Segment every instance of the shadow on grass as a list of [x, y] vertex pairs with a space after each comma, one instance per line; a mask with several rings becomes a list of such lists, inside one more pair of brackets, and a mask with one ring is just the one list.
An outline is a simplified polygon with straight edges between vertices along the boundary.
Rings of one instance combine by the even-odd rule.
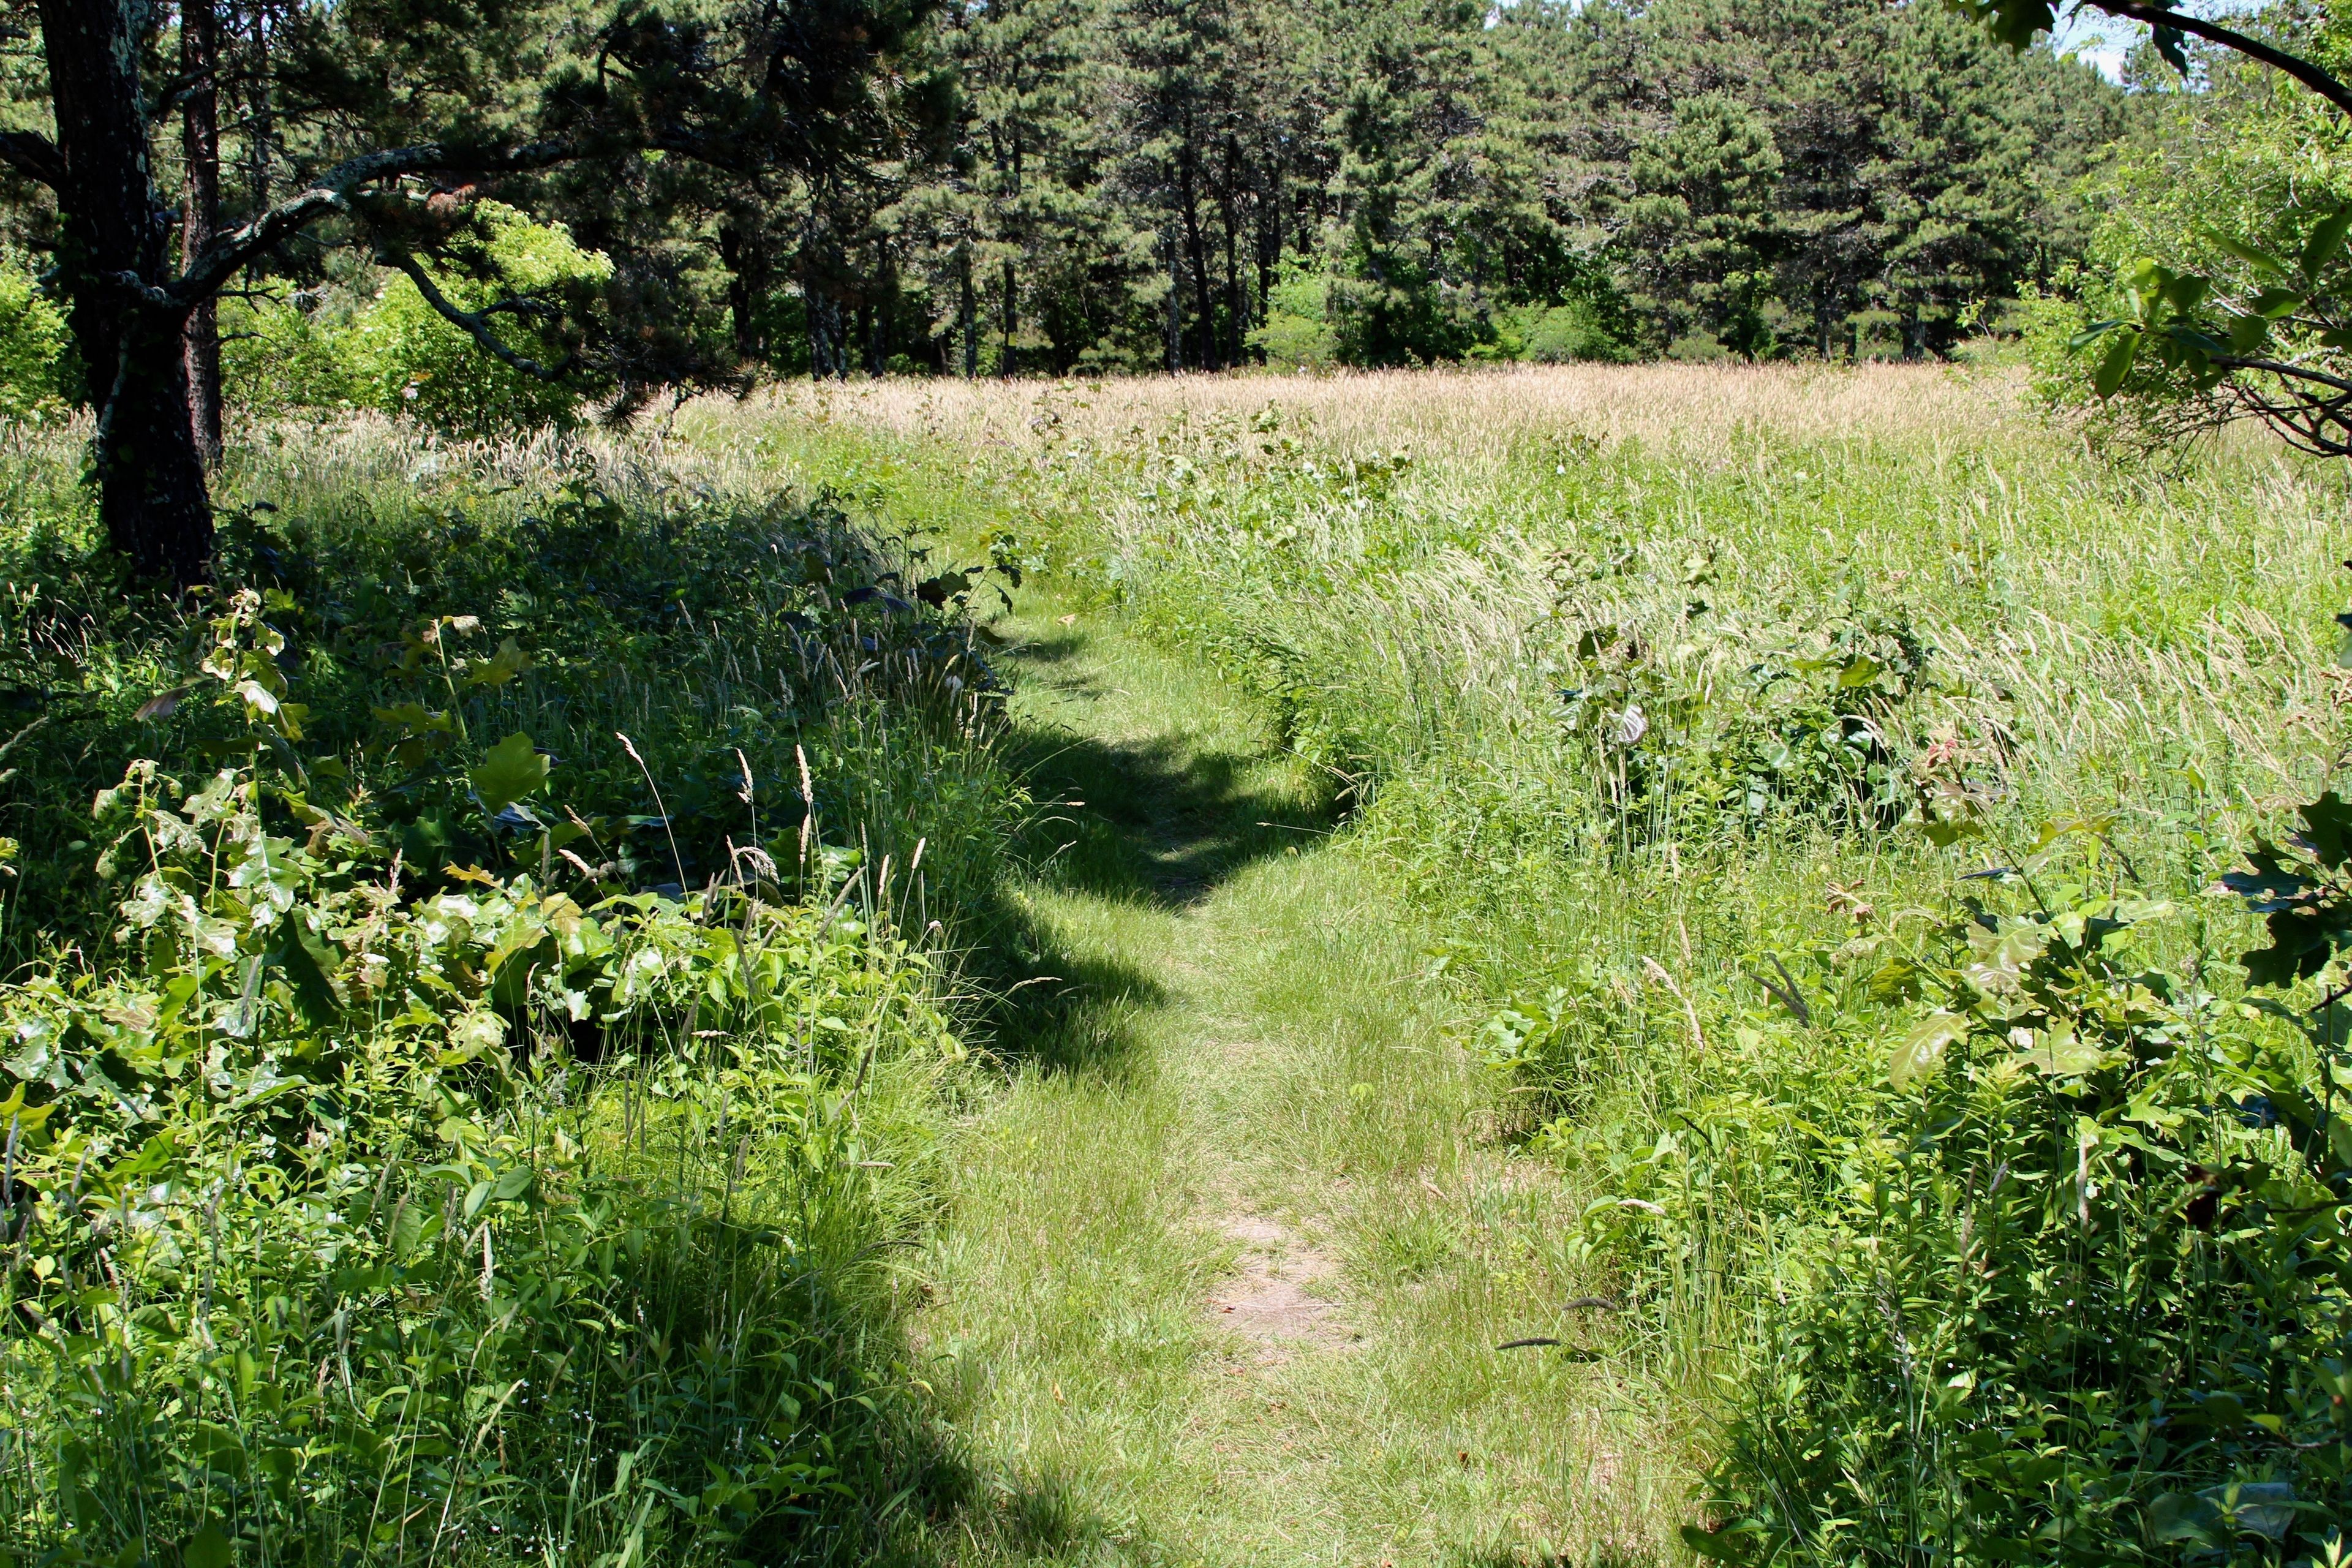
[[[982, 889], [962, 889], [963, 989], [976, 998], [971, 1030], [1006, 1068], [1120, 1075], [1139, 1060], [1144, 1020], [1171, 999], [1153, 975], [1084, 929], [1087, 917], [1178, 917], [1257, 861], [1312, 844], [1337, 821], [1331, 800], [1298, 787], [1275, 752], [1204, 747], [1176, 735], [1113, 741], [1057, 724], [1016, 720], [1001, 740], [1000, 756], [1037, 804], [996, 876]], [[1095, 1563], [1150, 1558], [1151, 1547], [1088, 1509], [1081, 1492], [1054, 1474], [1003, 1469], [963, 1449], [925, 1401], [908, 1403], [908, 1418], [849, 1487], [861, 1500], [832, 1521], [823, 1561], [922, 1568], [950, 1563]], [[1121, 700], [1075, 633], [1020, 646], [1018, 665], [1045, 668], [1063, 698], [1108, 705]], [[859, 1358], [874, 1365], [880, 1341]], [[911, 1348], [893, 1339], [894, 1361]]]
[[[980, 936], [966, 957], [965, 979], [983, 1003], [974, 1022], [999, 1058], [1056, 1070], [1120, 1071], [1133, 1057], [1137, 1020], [1167, 1002], [1165, 989], [1142, 969], [1067, 939], [1034, 895], [1069, 896], [1164, 914], [1180, 914], [1254, 862], [1311, 844], [1334, 825], [1332, 805], [1293, 786], [1263, 755], [1195, 746], [1176, 736], [1113, 742], [1056, 725], [1016, 723], [1003, 741], [1004, 759], [1039, 805], [1017, 840], [1007, 868], [982, 910], [964, 911], [967, 928]], [[1080, 645], [1075, 637], [1024, 646], [1024, 661], [1069, 659]], [[1081, 676], [1060, 671], [1054, 682], [1062, 694], [1116, 700]]]

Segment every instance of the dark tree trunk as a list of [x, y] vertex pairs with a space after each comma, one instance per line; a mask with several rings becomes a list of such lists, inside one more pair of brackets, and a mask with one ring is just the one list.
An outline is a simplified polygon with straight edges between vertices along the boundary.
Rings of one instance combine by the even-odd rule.
[[740, 360], [764, 362], [767, 345], [759, 322], [759, 312], [767, 292], [770, 273], [763, 238], [752, 226], [730, 222], [720, 225], [717, 237], [721, 260], [729, 273], [728, 295], [734, 351]]
[[1199, 221], [1194, 161], [1189, 142], [1179, 154], [1180, 188], [1189, 262], [1192, 268], [1200, 344], [1200, 363], [1204, 369], [1215, 370], [1219, 366], [1214, 327], [1214, 310], [1203, 234]]
[[1178, 244], [1171, 231], [1164, 240], [1169, 282], [1166, 307], [1166, 350], [1167, 370], [1172, 374], [1182, 369], [1181, 343], [1182, 340], [1181, 309], [1182, 281]]
[[[183, 116], [183, 143], [185, 170], [181, 253], [184, 263], [209, 248], [219, 228], [220, 187], [217, 119], [217, 20], [213, 0], [186, 0], [182, 11], [181, 67], [191, 84]], [[190, 312], [185, 331], [185, 358], [194, 441], [207, 468], [218, 463], [222, 444], [222, 389], [216, 301], [209, 297]]]
[[71, 304], [70, 325], [87, 369], [97, 420], [93, 461], [101, 518], [111, 542], [142, 575], [167, 575], [183, 587], [207, 577], [214, 526], [190, 409], [184, 310], [150, 302], [140, 292], [167, 282], [169, 218], [153, 188], [148, 157], [147, 121], [137, 74], [139, 0], [40, 0], [39, 10], [63, 174], [57, 195], [62, 231], [58, 260]]
[[1017, 373], [1015, 342], [1017, 302], [1015, 270], [1012, 260], [1006, 259], [1003, 268], [1003, 354], [1000, 374], [1003, 379], [1012, 380]]
[[1271, 317], [1270, 295], [1279, 260], [1281, 227], [1280, 200], [1282, 192], [1281, 168], [1270, 154], [1263, 159], [1261, 193], [1257, 207], [1257, 260], [1258, 285], [1257, 318], [1261, 322]]
[[972, 276], [970, 247], [968, 241], [960, 255], [961, 322], [963, 377], [969, 381], [976, 379], [979, 365], [978, 315], [976, 294]]

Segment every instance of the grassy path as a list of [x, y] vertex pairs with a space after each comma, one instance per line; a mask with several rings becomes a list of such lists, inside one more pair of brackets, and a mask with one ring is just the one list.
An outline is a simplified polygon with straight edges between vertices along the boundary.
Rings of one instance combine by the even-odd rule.
[[952, 1152], [952, 1218], [924, 1269], [931, 1295], [915, 1322], [919, 1352], [984, 1493], [937, 1546], [960, 1563], [1477, 1564], [1645, 1561], [1675, 1504], [1608, 1363], [1557, 1351], [1496, 1353], [1506, 1338], [1590, 1331], [1557, 1307], [1570, 1270], [1545, 1249], [1559, 1233], [1553, 1182], [1488, 1139], [1494, 1092], [1452, 1040], [1439, 998], [1377, 875], [1318, 815], [1318, 794], [1215, 680], [1099, 624], [1036, 608], [1009, 627], [1022, 677], [1015, 713], [1041, 788], [1063, 800], [1046, 831], [1062, 849], [1022, 898], [1048, 983], [1005, 1045], [1022, 1064]]

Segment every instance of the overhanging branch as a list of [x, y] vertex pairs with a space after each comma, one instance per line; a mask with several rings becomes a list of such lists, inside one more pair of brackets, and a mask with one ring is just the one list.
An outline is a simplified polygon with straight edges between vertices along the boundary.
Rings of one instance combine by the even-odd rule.
[[2315, 64], [2244, 34], [2186, 12], [2137, 0], [2085, 0], [2093, 8], [2154, 26], [2166, 27], [2214, 43], [2286, 73], [2327, 100], [2340, 111], [2352, 117], [2352, 89]]
[[215, 242], [197, 258], [167, 291], [183, 311], [216, 294], [238, 270], [278, 244], [327, 216], [346, 210], [352, 192], [374, 181], [433, 172], [515, 173], [553, 166], [582, 155], [584, 150], [575, 142], [551, 142], [508, 148], [465, 147], [431, 143], [360, 155], [329, 170], [308, 187]]
[[389, 252], [378, 258], [407, 275], [425, 301], [438, 314], [466, 332], [488, 353], [517, 371], [551, 383], [560, 379], [572, 360], [569, 355], [551, 369], [508, 347], [489, 330], [488, 318], [497, 312], [530, 313], [546, 309], [535, 301], [504, 300], [478, 311], [467, 311], [446, 299], [420, 263], [407, 253]]
[[0, 163], [53, 190], [59, 188], [67, 176], [64, 163], [56, 146], [42, 135], [27, 132], [0, 132]]

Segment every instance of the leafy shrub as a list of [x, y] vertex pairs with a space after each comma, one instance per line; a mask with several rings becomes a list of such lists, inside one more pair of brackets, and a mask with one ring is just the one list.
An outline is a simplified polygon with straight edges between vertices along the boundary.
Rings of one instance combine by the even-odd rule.
[[611, 1549], [717, 1561], [730, 1541], [809, 1513], [842, 1484], [841, 1437], [877, 1421], [877, 1407], [826, 1342], [810, 1270], [842, 1264], [879, 1214], [857, 1163], [877, 1131], [832, 1084], [870, 1081], [912, 1054], [954, 1049], [921, 959], [859, 922], [741, 898], [609, 899], [591, 910], [524, 878], [404, 901], [398, 872], [368, 865], [366, 830], [329, 817], [305, 838], [271, 833], [264, 807], [299, 798], [243, 766], [191, 787], [142, 763], [99, 805], [126, 829], [110, 855], [138, 874], [121, 908], [121, 967], [51, 970], [0, 996], [9, 1045], [5, 1372], [10, 1414], [3, 1542], [62, 1563], [236, 1551], [288, 1562], [404, 1555], [474, 1562]]
[[[2146, 960], [2150, 931], [2174, 919], [2167, 908], [2056, 888], [2012, 914], [1975, 903], [1919, 961], [1892, 963], [1875, 979], [1887, 991], [1924, 990], [1940, 1003], [1894, 1051], [1887, 1131], [1841, 1144], [1834, 1223], [1772, 1322], [1715, 1478], [1728, 1524], [1693, 1542], [1709, 1556], [1840, 1563], [2263, 1560], [2300, 1546], [2326, 1551], [2352, 1499], [2352, 1262], [2343, 1205], [2352, 1191], [2352, 1143], [2331, 1109], [2340, 1075], [2332, 1003], [2310, 1037]], [[2340, 868], [2341, 807], [2306, 814]]]
[[1496, 310], [1494, 321], [1495, 342], [1473, 349], [1471, 357], [1505, 359], [1549, 364], [1583, 362], [1626, 363], [1636, 356], [1600, 304], [1590, 299], [1577, 298], [1560, 303], [1530, 305]]
[[0, 418], [36, 421], [63, 413], [69, 338], [62, 312], [41, 294], [34, 278], [10, 265], [0, 264]]
[[[542, 379], [499, 361], [435, 310], [407, 277], [394, 276], [355, 321], [350, 353], [355, 382], [365, 400], [389, 413], [405, 414], [436, 429], [477, 436], [572, 423], [583, 389], [574, 383]], [[459, 310], [479, 310], [509, 296], [536, 300], [533, 310], [495, 316], [490, 329], [509, 350], [551, 370], [563, 364], [569, 345], [556, 329], [569, 310], [576, 312], [612, 275], [612, 264], [599, 253], [581, 250], [562, 226], [539, 224], [501, 203], [475, 203], [472, 226], [446, 247], [450, 259], [427, 270], [439, 289]]]
[[262, 285], [246, 295], [219, 301], [224, 393], [231, 405], [260, 416], [299, 409], [330, 410], [355, 406], [371, 400], [373, 390], [362, 384], [353, 310], [341, 289], [306, 296], [279, 285]]
[[1324, 271], [1286, 256], [1277, 280], [1268, 295], [1265, 322], [1249, 330], [1247, 344], [1264, 354], [1270, 364], [1289, 369], [1321, 369], [1336, 363], [1339, 340], [1328, 316], [1328, 279]]
[[[884, 1528], [867, 1499], [903, 1489], [922, 1441], [894, 1355], [880, 1247], [918, 1222], [941, 1067], [961, 1054], [945, 976], [894, 918], [986, 889], [1020, 796], [988, 754], [997, 689], [964, 613], [985, 568], [919, 575], [916, 552], [863, 539], [832, 503], [752, 502], [603, 463], [583, 447], [457, 449], [370, 423], [355, 458], [325, 429], [289, 434], [299, 504], [227, 516], [218, 587], [194, 610], [126, 595], [68, 539], [13, 538], [4, 677], [44, 706], [9, 738], [0, 872], [14, 979], [0, 990], [0, 1551], [58, 1562], [731, 1560], [819, 1555]], [[484, 484], [470, 464], [519, 469], [521, 486]]]
[[[344, 497], [315, 485], [297, 510], [260, 507], [226, 520], [221, 574], [265, 596], [240, 602], [242, 657], [266, 656], [303, 710], [305, 811], [377, 814], [380, 859], [403, 852], [405, 884], [419, 892], [458, 889], [446, 868], [528, 872], [582, 899], [736, 879], [744, 855], [765, 856], [776, 885], [794, 889], [819, 867], [800, 829], [813, 813], [845, 834], [839, 853], [908, 856], [924, 839], [929, 885], [956, 891], [990, 882], [998, 811], [1014, 809], [1009, 785], [975, 747], [995, 709], [995, 681], [952, 604], [924, 605], [913, 565], [862, 539], [833, 502], [753, 504], [670, 487], [625, 504], [584, 468], [545, 489], [491, 496], [468, 484]], [[245, 748], [246, 700], [202, 671], [218, 629], [125, 601], [75, 566], [47, 579], [19, 637], [24, 688], [52, 694], [27, 766], [7, 787], [19, 838], [46, 847], [21, 865], [15, 907], [42, 911], [42, 942], [93, 941], [111, 904], [76, 852], [103, 758], [217, 759]], [[547, 753], [564, 811], [548, 817], [523, 799], [490, 801], [475, 774], [515, 734]], [[908, 793], [883, 806], [857, 779], [884, 762]], [[423, 477], [446, 460], [428, 447], [404, 471]]]
[[[1750, 824], [1795, 816], [1889, 826], [1909, 809], [1911, 787], [1906, 762], [1912, 741], [1900, 718], [1925, 681], [1928, 647], [1906, 616], [1848, 605], [1841, 611], [1775, 626], [1691, 627], [1686, 644], [1670, 658], [1638, 629], [1605, 624], [1586, 628], [1576, 641], [1573, 668], [1580, 684], [1562, 691], [1567, 730], [1584, 748], [1598, 799], [1608, 802], [1619, 820], [1659, 821], [1692, 808]], [[1684, 567], [1685, 584], [1696, 593], [1711, 574], [1711, 563], [1695, 554]], [[1693, 599], [1694, 614], [1706, 614], [1705, 601]]]

